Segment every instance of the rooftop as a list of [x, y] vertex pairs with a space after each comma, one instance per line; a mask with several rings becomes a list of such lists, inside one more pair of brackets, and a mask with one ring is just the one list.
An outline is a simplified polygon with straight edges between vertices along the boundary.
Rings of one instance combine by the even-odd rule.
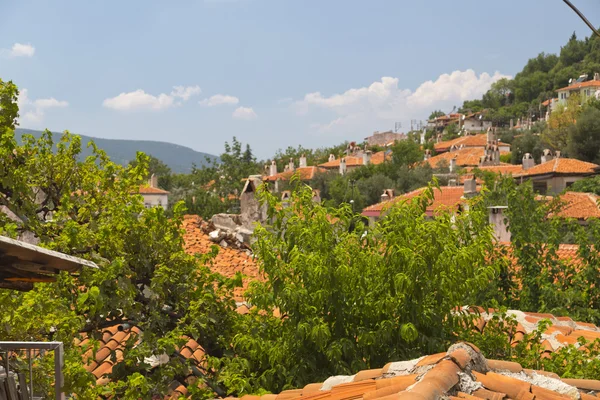
[[557, 158], [544, 163], [540, 164], [523, 171], [524, 172], [514, 175], [520, 177], [542, 175], [548, 174], [577, 175], [588, 175], [600, 172], [600, 166], [596, 164], [569, 158]]
[[[370, 163], [375, 165], [383, 163], [386, 159], [389, 160], [391, 156], [388, 154], [386, 155], [384, 150], [379, 152], [375, 153], [371, 156]], [[346, 167], [355, 167], [363, 165], [363, 156], [347, 156], [345, 157], [341, 157], [346, 159]], [[339, 168], [341, 158], [321, 164], [318, 166], [329, 169]]]
[[[456, 165], [462, 167], [473, 167], [479, 165], [481, 157], [485, 155], [485, 151], [484, 147], [467, 147], [454, 151], [445, 152], [429, 158], [425, 162], [429, 163], [433, 169], [440, 167], [439, 163], [444, 159], [448, 166], [451, 159], [456, 159]], [[500, 155], [509, 154], [508, 152], [500, 152]]]
[[[236, 273], [241, 272], [244, 276], [242, 288], [236, 288], [234, 295], [236, 301], [243, 301], [243, 294], [251, 280], [255, 280], [260, 278], [259, 269], [249, 252], [243, 250], [231, 248], [219, 247], [219, 251], [217, 255], [209, 266], [211, 270], [230, 278], [234, 277]], [[209, 252], [212, 246], [216, 246], [209, 238], [202, 228], [203, 219], [196, 215], [186, 215], [183, 222], [185, 249], [188, 254], [203, 254]]]
[[590, 87], [600, 87], [600, 80], [591, 80], [587, 81], [581, 82], [576, 82], [566, 87], [561, 88], [556, 90], [558, 91], [562, 91], [573, 90]]
[[[452, 140], [440, 142], [434, 144], [434, 148], [437, 152], [448, 151], [452, 146], [456, 146], [458, 149], [461, 145], [464, 147], [485, 147], [488, 143], [487, 134], [483, 134], [471, 135], [466, 135]], [[510, 146], [509, 144], [498, 141], [498, 146]]]
[[[464, 195], [464, 190], [463, 186], [443, 186], [438, 188], [434, 188], [434, 198], [432, 204], [427, 205], [426, 214], [430, 216], [437, 212], [441, 212], [445, 210], [455, 210], [461, 202]], [[361, 214], [365, 216], [379, 216], [384, 209], [389, 206], [404, 201], [408, 201], [422, 194], [427, 189], [426, 187], [422, 187], [411, 192], [394, 197], [392, 200], [378, 203], [365, 208]]]
[[148, 185], [141, 185], [139, 189], [139, 193], [142, 194], [169, 194], [170, 192], [161, 189], [156, 187], [152, 187]]
[[300, 179], [304, 181], [312, 180], [317, 173], [327, 172], [327, 169], [315, 166], [309, 166], [307, 167], [301, 167], [297, 168], [293, 171], [286, 171], [272, 176], [268, 176], [264, 177], [264, 181], [288, 180], [295, 174], [299, 174]]
[[487, 360], [475, 345], [463, 341], [451, 346], [445, 352], [424, 356], [414, 360], [391, 362], [380, 368], [361, 371], [354, 375], [330, 377], [323, 382], [310, 384], [301, 389], [283, 391], [279, 395], [245, 396], [241, 400], [352, 400], [356, 399], [371, 400], [379, 399], [392, 400], [435, 400], [439, 399], [460, 400], [498, 400], [507, 399], [530, 400], [597, 400], [596, 392], [600, 390], [600, 381], [583, 379], [563, 379], [551, 372], [526, 369], [516, 362], [493, 360]]
[[600, 218], [600, 197], [592, 193], [570, 192], [565, 192], [559, 196], [560, 200], [564, 203], [562, 209], [558, 214], [558, 216], [568, 218], [573, 218], [584, 221], [590, 218]]

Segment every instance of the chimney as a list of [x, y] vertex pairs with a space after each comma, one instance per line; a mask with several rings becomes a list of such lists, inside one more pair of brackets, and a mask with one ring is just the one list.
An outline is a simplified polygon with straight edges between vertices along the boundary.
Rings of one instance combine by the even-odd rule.
[[491, 207], [488, 207], [489, 213], [489, 222], [493, 228], [493, 232], [495, 239], [499, 242], [510, 242], [511, 238], [511, 234], [505, 216], [507, 208], [506, 206], [495, 206]]
[[269, 171], [269, 176], [273, 176], [277, 175], [277, 166], [275, 160], [272, 160]]
[[368, 151], [368, 150], [363, 153], [363, 165], [368, 165], [370, 163], [371, 157], [371, 151]]
[[450, 173], [455, 172], [457, 167], [456, 162], [456, 158], [452, 158], [451, 160], [450, 158], [449, 171]]
[[548, 149], [544, 149], [541, 158], [541, 163], [544, 163], [553, 160], [552, 152]]
[[510, 120], [510, 129], [512, 130], [514, 126], [514, 122], [512, 118]]
[[466, 179], [464, 182], [464, 197], [466, 198], [470, 198], [474, 197], [477, 193], [476, 186], [476, 180], [477, 179], [474, 178], [470, 179]]
[[330, 154], [329, 157], [328, 161], [330, 162], [335, 160], [335, 156], [332, 154]]
[[288, 166], [289, 166], [288, 170], [290, 171], [294, 171], [295, 169], [295, 165], [293, 159], [294, 158], [290, 158], [290, 160]]
[[305, 155], [303, 153], [302, 155], [299, 159], [299, 166], [300, 168], [307, 167], [307, 160]]
[[431, 151], [428, 149], [426, 149], [424, 153], [424, 161], [427, 161], [431, 156]]
[[152, 174], [148, 182], [148, 185], [153, 188], [158, 188], [158, 177], [154, 174]]
[[341, 175], [344, 175], [346, 172], [346, 158], [341, 158], [340, 163], [339, 171]]
[[491, 143], [494, 142], [495, 138], [495, 135], [491, 127], [487, 129], [487, 143]]
[[600, 73], [596, 72], [595, 74], [594, 72], [594, 80], [596, 81], [600, 81]]
[[457, 180], [455, 179], [449, 179], [448, 182], [448, 186], [457, 186]]
[[312, 201], [316, 203], [320, 203], [321, 201], [320, 190], [316, 189], [315, 189], [312, 190], [313, 198], [312, 196]]
[[384, 190], [382, 195], [380, 196], [381, 198], [381, 202], [385, 202], [390, 200], [389, 195], [388, 195], [386, 190]]
[[560, 151], [556, 151], [555, 153], [555, 157], [553, 158], [557, 159], [560, 158], [561, 154], [561, 153]]
[[529, 153], [527, 153], [523, 156], [522, 163], [523, 170], [527, 170], [535, 166], [535, 162], [531, 154]]

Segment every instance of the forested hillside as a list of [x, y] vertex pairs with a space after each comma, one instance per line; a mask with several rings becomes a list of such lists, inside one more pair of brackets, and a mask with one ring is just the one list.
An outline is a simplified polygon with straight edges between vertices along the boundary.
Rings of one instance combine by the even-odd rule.
[[488, 110], [488, 116], [497, 126], [508, 125], [511, 119], [515, 120], [520, 117], [533, 117], [534, 121], [540, 118], [540, 104], [546, 100], [557, 97], [556, 90], [562, 87], [568, 86], [569, 79], [578, 77], [583, 74], [587, 74], [591, 79], [600, 69], [600, 38], [593, 36], [581, 40], [573, 33], [558, 55], [552, 54], [540, 53], [537, 57], [530, 59], [521, 71], [515, 75], [514, 79], [502, 79], [492, 85], [491, 89], [480, 99], [465, 101], [460, 110], [462, 112]]
[[[125, 165], [136, 158], [136, 152], [140, 151], [159, 159], [170, 168], [173, 172], [180, 173], [187, 173], [191, 172], [193, 164], [197, 166], [202, 166], [206, 164], [206, 159], [215, 160], [217, 157], [213, 155], [196, 151], [188, 147], [164, 142], [140, 140], [112, 139], [105, 139], [79, 135], [84, 145], [82, 149], [82, 158], [92, 154], [92, 150], [84, 146], [92, 140], [98, 147], [106, 152], [115, 163]], [[30, 134], [39, 139], [43, 132], [34, 130], [24, 129], [19, 128], [14, 131], [18, 139], [24, 134]]]

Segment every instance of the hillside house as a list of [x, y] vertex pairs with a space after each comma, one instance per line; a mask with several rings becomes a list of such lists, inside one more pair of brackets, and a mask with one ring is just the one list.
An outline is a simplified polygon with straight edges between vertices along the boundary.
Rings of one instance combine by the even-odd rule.
[[147, 185], [140, 186], [139, 191], [143, 198], [145, 207], [148, 208], [159, 206], [163, 207], [166, 210], [168, 207], [168, 198], [169, 192], [161, 189], [158, 186], [158, 177], [153, 174], [149, 180]]
[[344, 157], [337, 159], [332, 153], [330, 156], [328, 162], [318, 165], [323, 169], [331, 171], [338, 171], [342, 175], [351, 170], [365, 165], [372, 164], [377, 165], [391, 159], [391, 151], [381, 151], [374, 154], [367, 150], [368, 151], [358, 151]]
[[278, 173], [275, 161], [272, 161], [270, 166], [266, 166], [265, 169], [269, 173], [261, 179], [265, 182], [269, 182], [274, 183], [274, 192], [280, 192], [281, 182], [289, 181], [293, 175], [298, 175], [299, 179], [306, 183], [312, 181], [317, 174], [327, 172], [327, 169], [320, 167], [307, 165], [306, 157], [302, 155], [299, 160], [299, 166], [296, 168], [293, 158], [287, 165], [284, 172]]
[[574, 94], [578, 94], [582, 103], [593, 97], [597, 99], [600, 95], [600, 73], [595, 73], [592, 80], [587, 80], [587, 75], [582, 75], [576, 81], [571, 81], [569, 85], [563, 88], [557, 89], [558, 97], [558, 104], [566, 104], [567, 99]]
[[510, 152], [510, 144], [504, 143], [498, 140], [493, 130], [490, 127], [485, 134], [465, 135], [452, 140], [435, 143], [434, 148], [437, 154], [444, 153], [444, 152], [453, 151], [465, 148], [484, 148], [489, 144], [494, 144], [498, 146], [500, 152]]

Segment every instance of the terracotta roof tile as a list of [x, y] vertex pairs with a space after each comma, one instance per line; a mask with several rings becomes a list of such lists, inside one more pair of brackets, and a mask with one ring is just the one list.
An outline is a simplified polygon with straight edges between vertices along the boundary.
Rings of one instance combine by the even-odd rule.
[[588, 80], [590, 81], [581, 82], [577, 83], [577, 82], [570, 85], [569, 86], [558, 89], [557, 90], [557, 91], [561, 91], [574, 90], [589, 87], [596, 87], [600, 88], [600, 81], [596, 80]]
[[328, 171], [325, 168], [313, 166], [309, 166], [307, 167], [301, 167], [297, 168], [293, 171], [287, 171], [271, 176], [267, 176], [262, 179], [265, 181], [289, 180], [293, 175], [298, 174], [300, 179], [303, 181], [309, 181], [313, 179], [316, 174]]
[[[346, 156], [319, 165], [319, 167], [330, 169], [335, 169], [340, 167], [340, 162], [341, 158], [346, 158], [346, 167], [355, 167], [363, 165], [363, 156]], [[376, 165], [383, 163], [386, 159], [389, 160], [391, 156], [390, 154], [385, 155], [386, 151], [382, 151], [373, 154], [370, 159], [370, 163]]]
[[[429, 164], [432, 168], [436, 168], [441, 167], [441, 162], [444, 161], [448, 166], [451, 159], [456, 159], [456, 165], [460, 167], [475, 167], [479, 165], [481, 157], [485, 155], [485, 147], [467, 147], [453, 151], [445, 152], [432, 157], [424, 161]], [[500, 155], [510, 154], [507, 152], [500, 152]]]
[[[479, 147], [484, 148], [488, 143], [487, 134], [483, 134], [471, 135], [462, 136], [458, 138], [452, 140], [435, 143], [434, 146], [435, 151], [439, 153], [450, 150], [453, 145], [459, 148], [463, 145], [463, 148], [472, 147]], [[498, 146], [510, 146], [509, 144], [498, 141]]]
[[139, 189], [139, 193], [142, 194], [169, 194], [170, 192], [155, 187], [151, 187], [147, 185], [141, 185]]
[[600, 167], [599, 165], [575, 159], [565, 158], [556, 158], [556, 159], [534, 166], [517, 174], [513, 174], [514, 176], [525, 177], [550, 174], [559, 175], [589, 175], [600, 172]]
[[[461, 186], [443, 186], [438, 189], [434, 188], [434, 198], [432, 204], [428, 205], [426, 209], [427, 215], [434, 215], [434, 213], [446, 210], [455, 210], [461, 202], [464, 194], [464, 188]], [[391, 200], [375, 204], [365, 208], [362, 214], [366, 216], [374, 216], [378, 217], [385, 208], [402, 201], [408, 201], [422, 194], [427, 188], [421, 188], [411, 192], [397, 196]]]
[[562, 209], [555, 215], [566, 218], [572, 218], [580, 220], [586, 220], [589, 218], [600, 218], [600, 197], [592, 193], [570, 192], [566, 192], [559, 196], [559, 198], [563, 203]]
[[[247, 288], [250, 281], [257, 279], [261, 279], [258, 268], [251, 255], [242, 250], [230, 248], [225, 248], [219, 247], [219, 251], [217, 255], [209, 266], [212, 271], [219, 273], [229, 278], [234, 277], [236, 273], [240, 272], [244, 275], [242, 288], [236, 288], [235, 295], [236, 301], [243, 301], [243, 294]], [[202, 220], [199, 216], [193, 215], [186, 215], [183, 222], [185, 249], [188, 254], [199, 254], [208, 253], [215, 244], [209, 238], [207, 234], [201, 228]]]

